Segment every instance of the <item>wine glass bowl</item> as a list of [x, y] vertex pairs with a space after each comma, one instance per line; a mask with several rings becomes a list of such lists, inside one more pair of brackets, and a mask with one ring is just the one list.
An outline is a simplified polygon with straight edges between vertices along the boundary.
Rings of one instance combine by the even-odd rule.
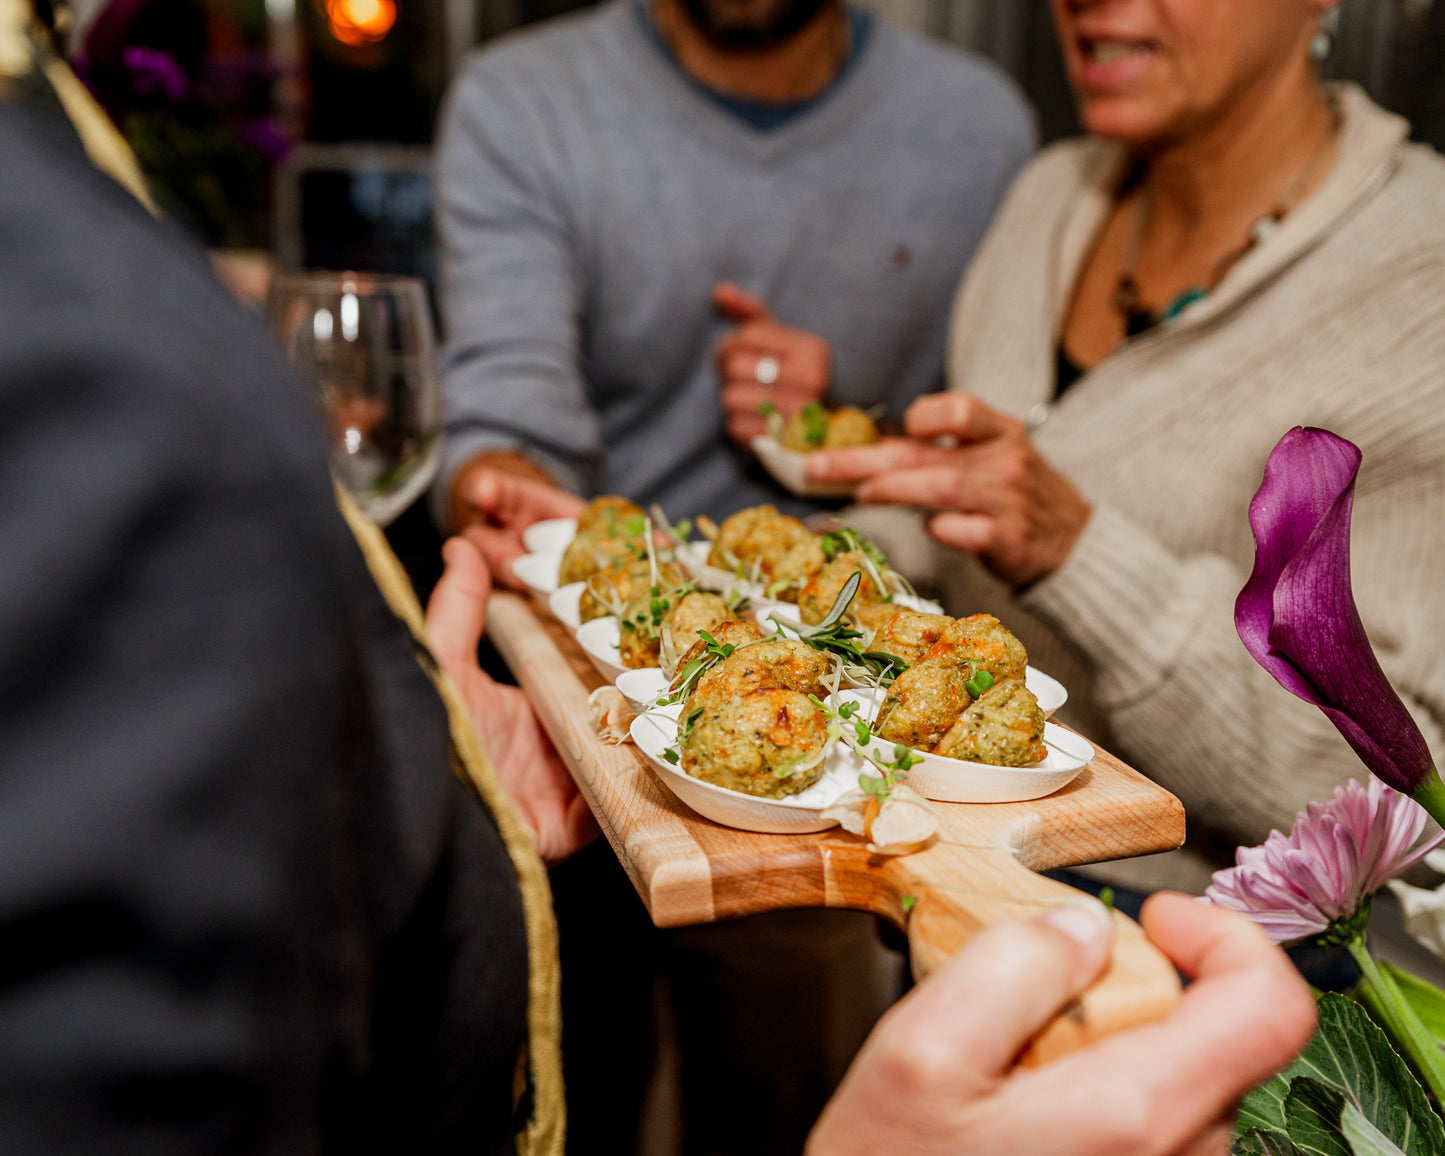
[[272, 285], [266, 309], [271, 327], [307, 390], [329, 439], [331, 469], [366, 514], [379, 524], [387, 525], [425, 490], [437, 471], [442, 404], [435, 366], [435, 342], [425, 287], [418, 278], [353, 273], [305, 272], [278, 275]]

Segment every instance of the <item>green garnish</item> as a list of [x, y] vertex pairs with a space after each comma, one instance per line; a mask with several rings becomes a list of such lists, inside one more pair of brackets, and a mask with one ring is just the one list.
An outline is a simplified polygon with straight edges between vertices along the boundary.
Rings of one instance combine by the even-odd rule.
[[979, 699], [994, 686], [995, 680], [993, 675], [985, 669], [980, 669], [975, 672], [972, 677], [966, 681], [965, 686], [972, 698]]
[[1099, 901], [1105, 906], [1106, 910], [1113, 910], [1116, 898], [1114, 888], [1105, 885], [1098, 894]]
[[705, 711], [700, 705], [685, 716], [679, 729], [679, 744], [685, 744], [689, 737], [697, 721]]
[[915, 905], [917, 901], [916, 897], [912, 895], [905, 895], [900, 898], [900, 907], [905, 914], [909, 913]]
[[642, 515], [637, 515], [621, 525], [623, 535], [630, 538], [642, 536], [646, 530], [646, 518]]
[[806, 644], [817, 650], [838, 654], [847, 664], [863, 668], [882, 685], [887, 686], [909, 666], [901, 657], [886, 652], [862, 649], [860, 642], [865, 636], [843, 616], [862, 583], [862, 574], [856, 571], [843, 586], [828, 613], [820, 624], [812, 627], [789, 624]]
[[828, 414], [819, 402], [814, 401], [805, 406], [801, 412], [804, 426], [806, 444], [813, 447], [822, 446], [826, 440], [828, 429]]

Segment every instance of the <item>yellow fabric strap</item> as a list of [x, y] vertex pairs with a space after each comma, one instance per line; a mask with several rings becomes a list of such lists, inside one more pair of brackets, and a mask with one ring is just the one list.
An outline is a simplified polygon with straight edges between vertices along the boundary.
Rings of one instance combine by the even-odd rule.
[[446, 705], [451, 727], [454, 771], [476, 791], [491, 812], [514, 865], [524, 907], [529, 957], [529, 1050], [534, 1112], [519, 1140], [519, 1150], [531, 1156], [562, 1156], [565, 1135], [564, 1104], [560, 1054], [560, 973], [556, 927], [547, 875], [530, 832], [520, 821], [494, 771], [462, 697], [431, 654], [425, 637], [424, 616], [409, 579], [379, 528], [361, 513], [345, 489], [336, 485], [337, 502], [363, 552], [373, 578], [395, 614], [408, 626], [425, 668]]
[[47, 36], [36, 22], [27, 0], [0, 0], [0, 75], [19, 78], [38, 70], [49, 84], [79, 136], [92, 162], [130, 192], [154, 215], [159, 215], [134, 155], [108, 116], [65, 63], [49, 49]]

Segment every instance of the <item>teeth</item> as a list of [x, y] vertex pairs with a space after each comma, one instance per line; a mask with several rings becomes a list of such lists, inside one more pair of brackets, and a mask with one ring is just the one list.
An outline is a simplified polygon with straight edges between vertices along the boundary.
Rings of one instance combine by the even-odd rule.
[[1093, 42], [1087, 46], [1088, 56], [1098, 64], [1109, 64], [1148, 52], [1148, 46], [1144, 45], [1115, 42]]

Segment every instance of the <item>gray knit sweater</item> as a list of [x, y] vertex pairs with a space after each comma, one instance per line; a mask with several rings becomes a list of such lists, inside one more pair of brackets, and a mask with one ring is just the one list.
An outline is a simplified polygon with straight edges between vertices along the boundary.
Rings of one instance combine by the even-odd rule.
[[[1287, 830], [1298, 808], [1365, 770], [1322, 713], [1279, 688], [1242, 647], [1233, 626], [1233, 603], [1254, 562], [1247, 508], [1272, 445], [1292, 425], [1320, 425], [1356, 442], [1365, 453], [1353, 515], [1353, 574], [1357, 601], [1384, 668], [1421, 723], [1437, 760], [1445, 753], [1445, 246], [1445, 159], [1405, 141], [1406, 124], [1348, 88], [1340, 93], [1346, 121], [1339, 157], [1320, 187], [1286, 219], [1280, 232], [1241, 261], [1212, 295], [1100, 363], [1066, 394], [1034, 436], [1041, 451], [1095, 502], [1095, 512], [1065, 566], [1017, 600], [963, 556], [939, 551], [954, 612], [990, 610], [1019, 629], [1035, 663], [1066, 682], [1072, 695], [1066, 717], [1180, 797], [1187, 811], [1192, 872], [1184, 860], [1109, 866], [1108, 874], [1136, 883], [1202, 886], [1204, 860], [1218, 865], [1238, 842], [1260, 842], [1273, 825]], [[1075, 141], [1043, 153], [1020, 177], [958, 296], [950, 336], [949, 381], [1020, 417], [1052, 397], [1055, 344], [1079, 269], [1097, 233], [1125, 159], [1116, 147]]]
[[649, 35], [632, 0], [515, 35], [475, 56], [450, 98], [440, 135], [439, 194], [447, 431], [438, 494], [466, 459], [488, 448], [521, 448], [577, 492], [617, 491], [643, 502], [661, 500], [675, 517], [726, 512], [783, 495], [724, 435], [712, 351], [728, 326], [709, 303], [713, 282], [727, 278], [766, 298], [779, 320], [820, 333], [833, 344], [835, 401], [886, 405], [896, 417], [917, 394], [939, 386], [948, 304], [962, 270], [1032, 142], [1031, 118], [1011, 86], [992, 68], [876, 19], [861, 51], [827, 95], [781, 127], [765, 132], [751, 128], [689, 82]]

